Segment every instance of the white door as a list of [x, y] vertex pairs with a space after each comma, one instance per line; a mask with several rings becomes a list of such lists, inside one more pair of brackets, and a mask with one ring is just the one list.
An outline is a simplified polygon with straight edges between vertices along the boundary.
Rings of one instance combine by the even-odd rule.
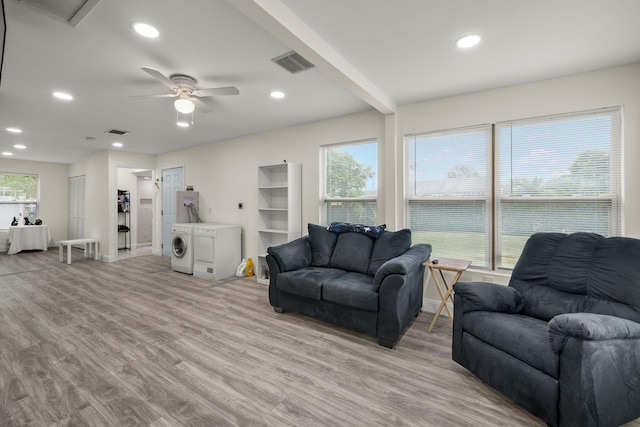
[[183, 190], [183, 167], [162, 169], [162, 228], [163, 232], [162, 239], [162, 256], [171, 256], [171, 225], [175, 223], [176, 219], [176, 192]]
[[68, 226], [67, 239], [78, 239], [84, 237], [83, 231], [84, 223], [84, 210], [85, 188], [85, 176], [69, 177], [69, 211]]

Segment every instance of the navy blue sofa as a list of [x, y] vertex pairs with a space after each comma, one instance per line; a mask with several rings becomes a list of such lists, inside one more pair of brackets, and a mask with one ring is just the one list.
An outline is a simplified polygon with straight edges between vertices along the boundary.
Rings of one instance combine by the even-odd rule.
[[384, 231], [377, 235], [354, 232], [335, 233], [319, 225], [309, 224], [309, 234], [286, 244], [270, 247], [266, 258], [270, 272], [269, 299], [276, 312], [292, 311], [323, 320], [376, 337], [379, 344], [389, 348], [393, 347], [411, 320], [418, 315], [422, 306], [424, 262], [429, 258], [432, 246], [424, 244], [411, 245], [411, 230], [401, 230], [396, 232]]
[[620, 237], [606, 238], [592, 233], [539, 233], [530, 237], [514, 270], [508, 286], [479, 282], [460, 282], [454, 285], [454, 320], [452, 354], [454, 360], [471, 371], [482, 380], [552, 426], [616, 426], [640, 417], [640, 240]]

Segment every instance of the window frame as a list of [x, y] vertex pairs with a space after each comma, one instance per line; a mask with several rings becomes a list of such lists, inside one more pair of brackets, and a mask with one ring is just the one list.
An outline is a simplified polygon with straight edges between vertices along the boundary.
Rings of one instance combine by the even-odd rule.
[[[416, 137], [443, 134], [453, 134], [489, 126], [491, 130], [486, 157], [486, 169], [491, 181], [488, 197], [487, 227], [488, 251], [487, 265], [483, 266], [475, 264], [471, 267], [477, 270], [504, 271], [511, 271], [513, 267], [499, 265], [505, 243], [503, 238], [500, 207], [508, 203], [530, 203], [534, 200], [544, 202], [541, 206], [550, 206], [552, 202], [559, 203], [580, 203], [589, 202], [607, 207], [608, 216], [615, 219], [615, 226], [609, 225], [609, 235], [624, 235], [624, 223], [622, 202], [623, 194], [623, 166], [622, 162], [624, 121], [624, 111], [622, 106], [608, 107], [528, 118], [519, 120], [499, 121], [486, 125], [480, 125], [408, 134], [404, 135], [405, 160], [404, 164], [405, 200], [405, 223], [408, 228], [411, 223], [411, 203], [417, 201], [440, 201], [453, 200], [482, 201], [482, 197], [475, 198], [461, 197], [416, 196], [411, 194], [411, 171], [410, 140]], [[613, 116], [612, 123], [611, 142], [609, 153], [611, 161], [609, 167], [610, 191], [607, 195], [587, 196], [557, 196], [511, 197], [502, 195], [500, 187], [500, 164], [501, 148], [498, 133], [499, 127], [506, 124], [541, 123], [573, 118], [578, 119], [591, 115], [595, 116], [609, 114]]]
[[[502, 233], [502, 223], [501, 206], [508, 203], [512, 204], [540, 202], [539, 207], [549, 206], [553, 203], [597, 203], [608, 202], [608, 216], [617, 218], [613, 224], [609, 223], [607, 227], [609, 235], [617, 236], [623, 234], [623, 215], [621, 203], [622, 197], [622, 178], [623, 106], [615, 106], [535, 117], [516, 120], [503, 121], [495, 123], [494, 142], [494, 210], [493, 214], [495, 227], [494, 241], [495, 245], [492, 270], [510, 270], [514, 268], [499, 264], [503, 256], [504, 237]], [[578, 120], [582, 118], [602, 116], [607, 114], [612, 117], [612, 121], [617, 127], [612, 129], [609, 151], [609, 191], [607, 195], [589, 196], [582, 195], [578, 196], [517, 196], [501, 194], [500, 183], [501, 174], [500, 165], [502, 148], [498, 134], [498, 128], [502, 126], [513, 125], [549, 124], [566, 119]]]
[[[319, 209], [320, 224], [329, 225], [329, 219], [327, 213], [327, 203], [355, 202], [371, 202], [375, 203], [375, 220], [379, 219], [380, 206], [379, 202], [380, 192], [380, 145], [375, 137], [366, 139], [330, 144], [320, 146], [320, 159], [319, 172], [320, 180], [319, 184], [320, 188]], [[331, 197], [327, 195], [327, 183], [328, 173], [327, 169], [328, 165], [327, 159], [327, 155], [330, 149], [350, 146], [365, 145], [367, 144], [375, 144], [376, 148], [376, 193], [375, 197], [370, 196], [354, 197]]]
[[[484, 204], [485, 220], [485, 229], [484, 234], [486, 241], [483, 249], [485, 261], [485, 265], [474, 265], [479, 269], [490, 269], [493, 250], [492, 212], [493, 208], [492, 198], [493, 184], [492, 142], [492, 127], [489, 123], [470, 126], [409, 134], [404, 135], [405, 163], [405, 175], [404, 179], [405, 185], [405, 223], [409, 229], [411, 224], [411, 203], [432, 202], [439, 204], [450, 201], [454, 204]], [[486, 175], [484, 185], [486, 196], [455, 196], [447, 195], [423, 196], [411, 195], [409, 190], [411, 183], [409, 172], [411, 168], [411, 156], [409, 156], [411, 140], [420, 137], [428, 137], [432, 136], [462, 134], [476, 131], [485, 133], [487, 138], [485, 142], [485, 161]]]
[[[24, 218], [24, 216], [26, 205], [35, 205], [34, 211], [35, 213], [30, 220], [33, 224], [38, 217], [39, 219], [40, 199], [40, 175], [33, 173], [9, 172], [4, 171], [0, 172], [0, 176], [6, 175], [21, 176], [30, 176], [35, 178], [36, 182], [36, 194], [35, 199], [21, 200], [3, 200], [0, 196], [0, 206], [18, 206], [19, 213], [22, 214], [20, 218]], [[0, 228], [0, 229], [4, 230], [8, 230], [8, 226], [7, 228]]]

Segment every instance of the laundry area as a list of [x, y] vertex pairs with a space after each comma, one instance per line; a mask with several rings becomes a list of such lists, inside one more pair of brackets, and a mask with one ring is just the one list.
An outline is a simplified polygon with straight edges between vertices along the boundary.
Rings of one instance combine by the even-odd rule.
[[175, 271], [210, 280], [218, 280], [236, 275], [236, 267], [241, 263], [241, 229], [240, 225], [202, 223], [198, 212], [199, 204], [199, 193], [195, 191], [176, 191], [176, 223], [171, 226], [171, 267]]

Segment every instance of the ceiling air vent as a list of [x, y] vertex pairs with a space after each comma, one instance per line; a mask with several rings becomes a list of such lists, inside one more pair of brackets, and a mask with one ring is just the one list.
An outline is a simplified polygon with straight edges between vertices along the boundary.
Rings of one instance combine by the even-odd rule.
[[295, 74], [315, 67], [315, 65], [310, 62], [303, 57], [295, 51], [291, 51], [277, 57], [270, 59], [274, 62], [282, 67], [286, 70], [293, 74]]
[[112, 129], [105, 132], [111, 134], [115, 135], [122, 136], [127, 134], [131, 132], [127, 131], [114, 129]]
[[96, 5], [100, 0], [21, 0], [17, 0], [21, 3], [32, 7], [48, 15], [65, 22], [75, 27]]

